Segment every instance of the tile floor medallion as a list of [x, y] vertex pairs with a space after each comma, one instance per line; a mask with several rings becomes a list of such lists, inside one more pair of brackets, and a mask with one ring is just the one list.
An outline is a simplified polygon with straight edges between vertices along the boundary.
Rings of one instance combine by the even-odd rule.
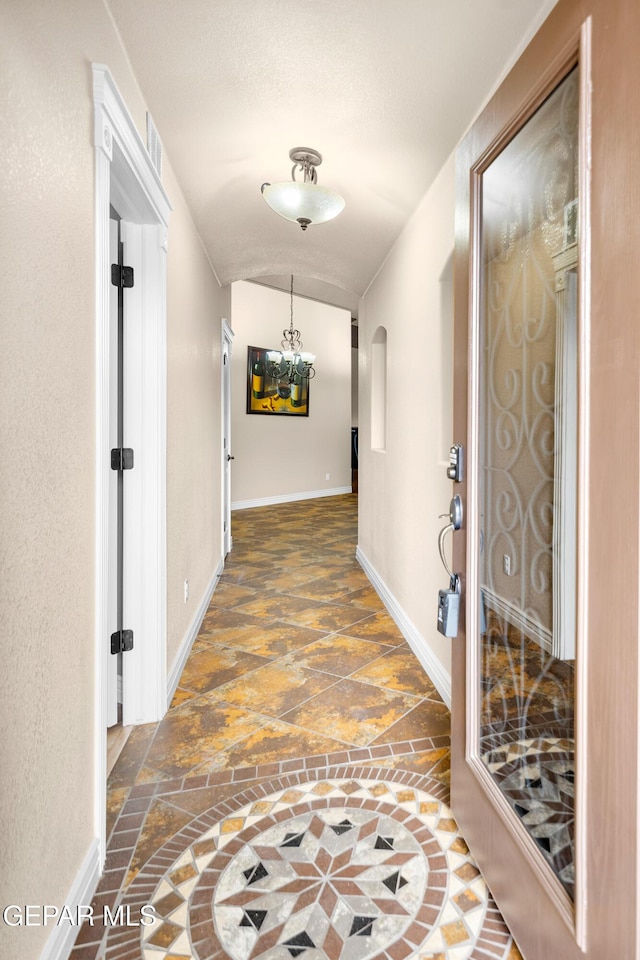
[[326, 957], [330, 960], [365, 960], [370, 957], [407, 956], [468, 958], [484, 923], [488, 902], [486, 887], [454, 825], [448, 807], [428, 792], [388, 780], [362, 779], [345, 781], [320, 779], [266, 793], [261, 801], [250, 801], [203, 832], [168, 866], [150, 901], [164, 917], [144, 930], [142, 940], [144, 958], [156, 960], [186, 956], [205, 960], [226, 955], [236, 960], [263, 957]]
[[[106, 864], [93, 902], [96, 915], [106, 906], [131, 921], [132, 926], [83, 925], [70, 960], [426, 960], [522, 960], [449, 811], [450, 712], [355, 560], [357, 497], [346, 496], [233, 512], [234, 543], [166, 715], [160, 722], [134, 728], [108, 780]], [[154, 924], [140, 927], [141, 907], [152, 904], [157, 914]], [[278, 526], [283, 542], [301, 545], [285, 553], [271, 535]], [[502, 748], [502, 730], [487, 743], [486, 750]], [[509, 752], [494, 759], [511, 776]]]

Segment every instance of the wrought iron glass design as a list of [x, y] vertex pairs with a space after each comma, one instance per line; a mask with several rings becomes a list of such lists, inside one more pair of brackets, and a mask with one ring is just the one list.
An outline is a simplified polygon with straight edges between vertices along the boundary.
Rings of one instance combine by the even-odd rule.
[[574, 702], [576, 549], [577, 297], [578, 71], [576, 67], [483, 173], [481, 203], [481, 312], [479, 334], [479, 437], [478, 444], [480, 632], [480, 756], [512, 808], [571, 897], [574, 889], [573, 825], [574, 813]]

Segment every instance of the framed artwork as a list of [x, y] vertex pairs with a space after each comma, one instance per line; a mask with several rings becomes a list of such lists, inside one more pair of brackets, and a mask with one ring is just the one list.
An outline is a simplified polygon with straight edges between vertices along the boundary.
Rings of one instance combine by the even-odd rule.
[[309, 416], [309, 381], [298, 376], [291, 382], [286, 378], [274, 378], [267, 373], [267, 348], [248, 346], [247, 388], [247, 414], [256, 414], [298, 416]]

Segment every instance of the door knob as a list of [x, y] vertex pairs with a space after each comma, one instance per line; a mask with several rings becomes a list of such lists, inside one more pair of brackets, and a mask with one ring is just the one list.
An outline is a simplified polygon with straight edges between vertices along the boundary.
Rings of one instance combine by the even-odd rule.
[[462, 527], [463, 509], [461, 497], [455, 494], [450, 503], [449, 513], [440, 515], [441, 518], [448, 518], [449, 522], [440, 532], [438, 539], [438, 548], [442, 564], [449, 575], [451, 579], [452, 589], [454, 589], [454, 585], [459, 579], [449, 567], [444, 554], [444, 537], [451, 531], [457, 531]]
[[458, 530], [462, 527], [463, 512], [462, 501], [460, 496], [457, 493], [452, 499], [450, 503], [449, 514], [449, 518], [454, 530]]
[[450, 525], [453, 530], [458, 530], [462, 527], [463, 509], [461, 497], [456, 494], [451, 500], [448, 514], [442, 514], [438, 516], [441, 518], [449, 517]]

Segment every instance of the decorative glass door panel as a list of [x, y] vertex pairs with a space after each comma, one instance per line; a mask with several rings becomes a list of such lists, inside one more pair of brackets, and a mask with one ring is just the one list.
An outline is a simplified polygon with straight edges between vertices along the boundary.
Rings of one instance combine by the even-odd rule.
[[480, 297], [477, 380], [478, 442], [475, 473], [478, 517], [477, 567], [480, 608], [477, 643], [478, 721], [477, 754], [510, 808], [570, 897], [574, 897], [574, 700], [576, 573], [577, 343], [577, 232], [579, 85], [577, 66], [482, 173], [479, 200], [481, 230], [478, 262]]

